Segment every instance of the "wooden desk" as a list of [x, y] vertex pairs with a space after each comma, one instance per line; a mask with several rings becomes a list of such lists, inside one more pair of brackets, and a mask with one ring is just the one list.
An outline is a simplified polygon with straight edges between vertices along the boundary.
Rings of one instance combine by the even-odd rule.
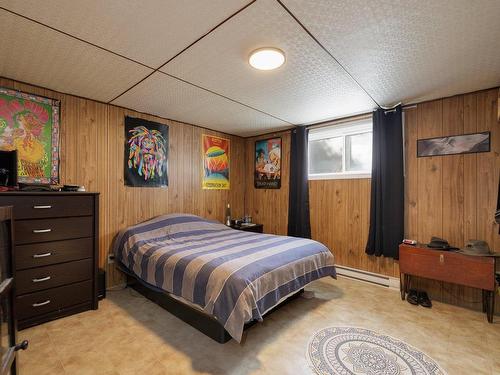
[[401, 297], [403, 300], [410, 287], [411, 281], [411, 276], [415, 276], [482, 289], [483, 303], [483, 310], [487, 315], [488, 322], [492, 323], [493, 319], [496, 289], [495, 273], [496, 263], [496, 258], [490, 257], [470, 256], [454, 252], [430, 249], [422, 245], [413, 246], [401, 244], [399, 249], [400, 283]]

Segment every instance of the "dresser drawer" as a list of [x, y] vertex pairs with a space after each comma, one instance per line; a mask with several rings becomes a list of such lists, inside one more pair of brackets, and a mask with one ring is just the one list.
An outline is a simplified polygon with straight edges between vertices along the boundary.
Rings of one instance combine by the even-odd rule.
[[92, 281], [85, 281], [34, 293], [27, 294], [16, 298], [16, 306], [17, 318], [21, 320], [29, 318], [86, 302], [91, 301], [92, 297]]
[[59, 286], [66, 284], [87, 280], [92, 278], [92, 273], [93, 263], [92, 259], [87, 259], [83, 260], [75, 261], [72, 262], [18, 271], [16, 277], [17, 296], [23, 294]]
[[41, 243], [15, 246], [15, 264], [16, 270], [38, 267], [88, 258], [93, 257], [93, 238], [80, 238], [82, 239], [67, 240]]
[[48, 218], [56, 217], [85, 216], [93, 214], [93, 196], [49, 196], [31, 195], [29, 196], [0, 196], [0, 205], [5, 206], [10, 205], [14, 206], [14, 220], [25, 219]]
[[469, 256], [457, 253], [429, 249], [409, 248], [400, 247], [400, 272], [421, 277], [473, 287], [488, 290], [494, 290], [495, 286], [494, 272], [495, 263], [493, 258]]
[[90, 216], [86, 217], [78, 217], [51, 219], [25, 220], [19, 220], [15, 222], [15, 245], [41, 242], [60, 240], [89, 237], [93, 236], [93, 217]]

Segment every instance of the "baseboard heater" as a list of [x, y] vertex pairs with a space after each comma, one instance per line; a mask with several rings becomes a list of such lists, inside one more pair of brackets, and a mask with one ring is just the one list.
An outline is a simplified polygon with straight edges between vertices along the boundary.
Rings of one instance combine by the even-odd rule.
[[349, 267], [336, 265], [337, 275], [341, 276], [382, 286], [397, 290], [399, 290], [399, 279], [392, 277], [370, 272]]

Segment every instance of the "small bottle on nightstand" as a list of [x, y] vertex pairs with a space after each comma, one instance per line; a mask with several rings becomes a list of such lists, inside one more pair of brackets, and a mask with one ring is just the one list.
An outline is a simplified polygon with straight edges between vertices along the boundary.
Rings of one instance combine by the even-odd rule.
[[228, 202], [227, 206], [226, 211], [225, 217], [226, 215], [226, 220], [225, 224], [228, 226], [231, 226], [231, 216], [230, 205]]

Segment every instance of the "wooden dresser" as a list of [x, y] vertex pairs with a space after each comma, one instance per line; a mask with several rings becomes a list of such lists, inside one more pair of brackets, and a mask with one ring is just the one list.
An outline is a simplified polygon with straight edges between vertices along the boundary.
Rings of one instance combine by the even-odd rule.
[[14, 218], [14, 261], [16, 272], [15, 303], [19, 330], [47, 321], [98, 307], [97, 291], [98, 243], [98, 219], [99, 197], [98, 193], [72, 192], [1, 192], [0, 197], [0, 206], [13, 206]]
[[411, 281], [411, 276], [415, 276], [482, 289], [483, 295], [483, 312], [486, 312], [489, 323], [493, 321], [496, 287], [495, 275], [496, 263], [497, 258], [465, 255], [451, 251], [446, 251], [428, 248], [423, 245], [413, 246], [402, 244], [399, 247], [400, 284], [401, 290], [401, 297], [403, 300], [410, 287]]

